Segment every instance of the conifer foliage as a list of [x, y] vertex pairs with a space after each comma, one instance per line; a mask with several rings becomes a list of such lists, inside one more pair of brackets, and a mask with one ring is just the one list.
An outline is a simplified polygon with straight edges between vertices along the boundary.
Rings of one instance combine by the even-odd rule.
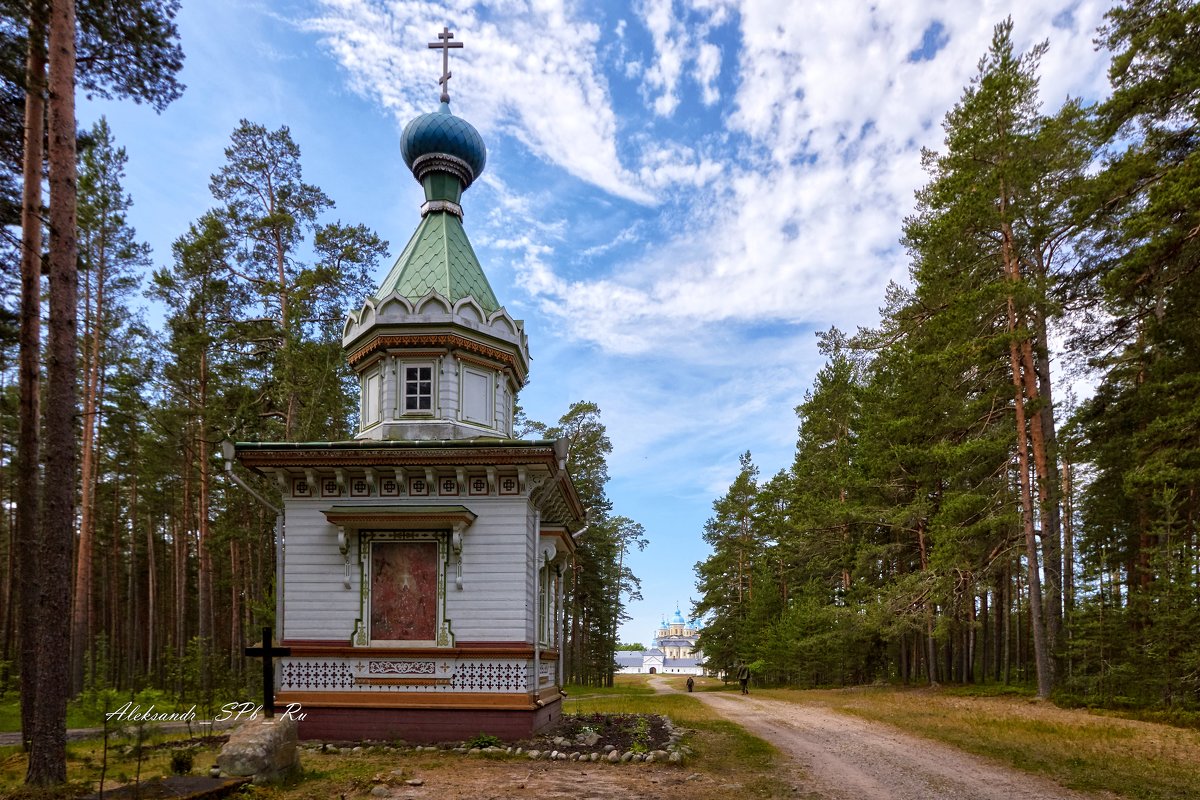
[[[902, 231], [910, 258], [911, 285], [889, 287], [879, 326], [847, 337], [835, 329], [821, 335], [826, 363], [801, 406], [796, 458], [791, 468], [760, 484], [749, 454], [704, 531], [714, 554], [696, 566], [706, 624], [700, 643], [715, 669], [746, 660], [768, 681], [820, 685], [871, 681], [1028, 683], [1043, 697], [1054, 693], [1101, 702], [1194, 707], [1200, 703], [1200, 425], [1200, 323], [1200, 181], [1200, 5], [1182, 0], [1135, 0], [1111, 10], [1099, 39], [1112, 53], [1112, 99], [1095, 108], [1071, 99], [1047, 115], [1037, 95], [1039, 61], [1048, 43], [1017, 53], [1010, 19], [999, 24], [975, 78], [945, 118], [943, 148], [922, 155], [928, 178]], [[1076, 374], [1089, 374], [1099, 388], [1083, 403], [1061, 404]]]

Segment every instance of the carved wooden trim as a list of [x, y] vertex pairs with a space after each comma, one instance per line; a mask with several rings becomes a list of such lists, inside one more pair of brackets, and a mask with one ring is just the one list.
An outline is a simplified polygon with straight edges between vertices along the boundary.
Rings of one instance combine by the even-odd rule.
[[[384, 690], [379, 692], [364, 691], [350, 692], [323, 692], [293, 691], [276, 693], [275, 706], [285, 706], [289, 703], [300, 703], [304, 709], [325, 707], [336, 708], [358, 707], [367, 708], [437, 708], [523, 710], [534, 710], [536, 706], [530, 693], [489, 694], [479, 693], [423, 692], [397, 692]], [[558, 689], [543, 693], [550, 700], [552, 695], [558, 695]]]
[[291, 647], [291, 658], [335, 657], [372, 658], [486, 658], [533, 658], [533, 647], [528, 645], [498, 645], [438, 647], [356, 647], [346, 644], [315, 643], [311, 640], [282, 640], [281, 646]]
[[348, 363], [352, 366], [365, 357], [381, 349], [396, 347], [410, 348], [417, 347], [438, 347], [463, 349], [495, 360], [516, 370], [518, 366], [514, 355], [503, 350], [454, 334], [409, 334], [377, 336], [357, 350], [347, 356]]

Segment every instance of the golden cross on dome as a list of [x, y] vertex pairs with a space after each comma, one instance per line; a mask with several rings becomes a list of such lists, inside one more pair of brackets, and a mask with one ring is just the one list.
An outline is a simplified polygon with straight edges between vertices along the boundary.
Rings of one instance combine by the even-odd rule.
[[448, 53], [450, 48], [463, 48], [463, 42], [451, 42], [455, 35], [445, 26], [442, 33], [437, 34], [440, 41], [436, 43], [428, 43], [428, 49], [441, 49], [443, 54], [443, 73], [439, 81], [442, 88], [440, 99], [441, 103], [449, 103], [448, 82], [452, 75], [448, 67]]

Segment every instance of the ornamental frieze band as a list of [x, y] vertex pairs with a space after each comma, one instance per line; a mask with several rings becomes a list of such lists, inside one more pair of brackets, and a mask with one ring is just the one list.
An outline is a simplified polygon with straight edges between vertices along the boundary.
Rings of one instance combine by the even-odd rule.
[[503, 364], [516, 371], [517, 366], [515, 358], [509, 353], [457, 335], [443, 334], [439, 335], [394, 335], [378, 336], [357, 351], [347, 356], [348, 361], [353, 367], [359, 360], [380, 349], [396, 347], [440, 346], [450, 348], [457, 348], [477, 353]]

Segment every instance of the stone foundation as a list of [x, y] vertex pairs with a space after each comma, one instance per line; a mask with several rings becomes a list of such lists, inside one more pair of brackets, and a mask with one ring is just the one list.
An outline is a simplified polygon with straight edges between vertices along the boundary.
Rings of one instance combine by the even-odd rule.
[[541, 708], [528, 710], [471, 709], [335, 707], [304, 707], [305, 718], [299, 723], [299, 737], [304, 740], [341, 741], [403, 741], [414, 744], [464, 741], [481, 733], [493, 735], [507, 741], [526, 740], [559, 721], [562, 713], [561, 701], [554, 701]]

